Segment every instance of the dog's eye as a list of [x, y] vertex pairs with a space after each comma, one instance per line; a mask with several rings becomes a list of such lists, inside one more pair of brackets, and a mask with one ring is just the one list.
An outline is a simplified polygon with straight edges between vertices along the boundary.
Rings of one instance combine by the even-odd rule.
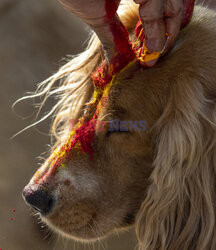
[[130, 125], [129, 126], [129, 122], [120, 120], [118, 119], [115, 119], [111, 120], [107, 127], [108, 129], [106, 133], [106, 136], [109, 137], [112, 135], [116, 134], [120, 135], [125, 134], [131, 134], [133, 132]]
[[107, 131], [106, 133], [106, 137], [109, 137], [114, 134], [129, 134], [132, 132], [127, 130], [128, 131], [125, 131], [117, 130], [119, 131], [114, 130], [116, 131]]

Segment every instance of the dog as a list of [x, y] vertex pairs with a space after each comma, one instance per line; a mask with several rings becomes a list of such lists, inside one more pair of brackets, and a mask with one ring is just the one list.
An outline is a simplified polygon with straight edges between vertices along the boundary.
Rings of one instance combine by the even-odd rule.
[[[92, 241], [105, 237], [116, 230], [121, 230], [135, 225], [140, 250], [182, 250], [195, 249], [199, 250], [216, 249], [216, 133], [216, 13], [204, 7], [196, 6], [191, 23], [181, 32], [173, 49], [152, 68], [145, 69], [136, 62], [130, 63], [126, 68], [116, 75], [106, 97], [106, 102], [100, 107], [92, 146], [94, 153], [93, 157], [74, 149], [67, 161], [56, 169], [62, 148], [69, 149], [65, 146], [68, 136], [88, 110], [95, 87], [92, 83], [91, 75], [105, 58], [99, 39], [93, 34], [87, 49], [62, 67], [56, 74], [40, 85], [37, 96], [46, 96], [56, 95], [60, 99], [51, 112], [56, 114], [52, 129], [56, 139], [51, 155], [39, 169], [25, 188], [23, 194], [27, 203], [38, 211], [42, 220], [59, 233], [73, 239], [83, 241]], [[126, 6], [122, 5], [119, 10], [120, 19], [130, 32], [130, 38], [134, 41], [133, 31], [138, 20], [138, 9], [131, 1]], [[143, 130], [135, 126], [141, 122], [146, 125]], [[61, 79], [59, 87], [54, 89], [54, 83]], [[110, 125], [101, 130], [101, 122]], [[132, 129], [120, 129], [133, 123]], [[84, 143], [88, 138], [88, 134], [84, 134]], [[115, 124], [115, 130], [109, 128]], [[69, 127], [69, 121], [74, 123]]]

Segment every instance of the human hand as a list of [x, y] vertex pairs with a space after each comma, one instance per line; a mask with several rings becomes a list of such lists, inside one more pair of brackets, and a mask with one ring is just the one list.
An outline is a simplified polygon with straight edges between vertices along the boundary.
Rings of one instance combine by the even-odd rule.
[[64, 6], [68, 10], [80, 18], [86, 23], [94, 30], [101, 41], [106, 54], [109, 60], [113, 57], [116, 51], [115, 44], [114, 34], [111, 30], [110, 24], [115, 24], [116, 28], [117, 26], [121, 27], [120, 32], [117, 36], [122, 37], [122, 41], [127, 47], [128, 39], [127, 35], [116, 13], [120, 2], [120, 0], [78, 0], [80, 1], [74, 0], [59, 0]]
[[[161, 56], [170, 50], [174, 44], [180, 31], [181, 27], [183, 27], [189, 22], [192, 15], [194, 4], [194, 0], [134, 0], [135, 3], [140, 4], [139, 8], [139, 12], [142, 23], [144, 29], [145, 37], [145, 45], [149, 51], [154, 52], [161, 52]], [[142, 63], [144, 66], [151, 67], [155, 65], [159, 58], [159, 56], [151, 61], [147, 61]]]
[[[152, 52], [162, 52], [162, 55], [171, 49], [179, 33], [181, 27], [186, 25], [189, 21], [193, 11], [194, 0], [134, 0], [135, 3], [139, 4], [139, 11], [145, 34], [145, 46]], [[116, 13], [120, 2], [120, 0], [59, 0], [68, 10], [76, 15], [88, 24], [96, 33], [101, 41], [108, 59], [112, 58], [116, 52], [123, 53], [127, 50], [129, 50], [128, 45], [128, 35], [118, 17]], [[145, 62], [143, 66], [151, 67], [155, 65], [159, 58], [153, 59], [155, 60]], [[121, 46], [115, 43], [117, 39]], [[166, 33], [170, 34], [167, 40]]]

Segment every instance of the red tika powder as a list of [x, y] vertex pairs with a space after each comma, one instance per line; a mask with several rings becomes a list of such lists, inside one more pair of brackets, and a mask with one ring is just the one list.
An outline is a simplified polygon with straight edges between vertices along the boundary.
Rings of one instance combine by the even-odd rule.
[[[88, 111], [86, 115], [80, 119], [74, 129], [70, 134], [68, 139], [64, 145], [56, 149], [49, 159], [49, 163], [52, 167], [52, 174], [60, 167], [65, 167], [65, 163], [71, 159], [74, 151], [81, 153], [86, 153], [92, 159], [94, 154], [93, 143], [97, 124], [98, 114], [101, 108], [105, 103], [110, 89], [113, 83], [115, 76], [131, 62], [135, 59], [139, 60], [144, 55], [140, 52], [144, 47], [145, 59], [150, 60], [155, 57], [160, 56], [149, 52], [147, 48], [144, 46], [145, 40], [144, 29], [143, 31], [141, 20], [138, 21], [135, 31], [135, 33], [138, 39], [132, 46], [129, 40], [129, 36], [128, 32], [118, 18], [116, 22], [112, 22], [112, 18], [118, 7], [120, 0], [106, 0], [106, 6], [107, 14], [105, 21], [109, 22], [110, 28], [114, 38], [114, 43], [116, 54], [109, 64], [105, 61], [92, 75], [93, 84], [95, 85], [94, 98], [87, 108]], [[184, 0], [185, 7], [182, 28], [189, 23], [193, 12], [194, 0]]]

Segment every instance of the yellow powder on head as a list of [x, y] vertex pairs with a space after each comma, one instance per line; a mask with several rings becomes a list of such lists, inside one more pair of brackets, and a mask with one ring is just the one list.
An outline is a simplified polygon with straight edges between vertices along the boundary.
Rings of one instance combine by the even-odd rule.
[[159, 58], [161, 53], [162, 52], [150, 52], [146, 46], [144, 44], [144, 51], [139, 58], [140, 61], [143, 62], [148, 62]]

